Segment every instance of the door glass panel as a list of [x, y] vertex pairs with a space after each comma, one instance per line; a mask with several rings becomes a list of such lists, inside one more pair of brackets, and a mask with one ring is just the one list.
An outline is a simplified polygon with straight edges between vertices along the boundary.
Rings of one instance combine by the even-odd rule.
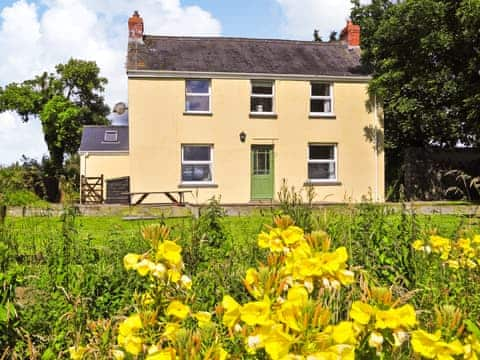
[[269, 149], [255, 149], [254, 151], [253, 162], [253, 171], [254, 175], [269, 175], [270, 173], [270, 153]]

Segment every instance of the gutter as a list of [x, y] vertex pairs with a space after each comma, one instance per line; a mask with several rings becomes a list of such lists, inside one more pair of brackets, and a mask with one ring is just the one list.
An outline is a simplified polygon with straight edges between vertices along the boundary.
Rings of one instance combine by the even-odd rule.
[[235, 79], [245, 79], [298, 80], [326, 81], [331, 82], [344, 82], [348, 83], [355, 82], [363, 83], [371, 80], [372, 76], [348, 75], [314, 75], [292, 74], [253, 73], [211, 72], [181, 71], [153, 70], [135, 70], [129, 69], [127, 73], [128, 78], [200, 78]]

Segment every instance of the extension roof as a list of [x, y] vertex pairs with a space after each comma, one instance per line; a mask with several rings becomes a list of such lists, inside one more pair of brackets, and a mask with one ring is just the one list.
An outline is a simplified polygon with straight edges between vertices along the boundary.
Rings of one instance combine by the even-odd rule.
[[294, 75], [331, 76], [347, 77], [352, 76], [368, 76], [361, 68], [360, 59], [360, 52], [358, 48], [349, 49], [345, 42], [338, 41], [329, 43], [309, 41], [217, 37], [182, 37], [145, 35], [142, 42], [134, 42], [129, 44], [127, 60], [127, 72], [142, 71], [191, 72]]
[[[82, 136], [79, 152], [81, 153], [90, 152], [128, 152], [129, 148], [128, 126], [84, 126]], [[116, 141], [106, 141], [105, 132], [107, 131], [116, 131], [117, 135]]]

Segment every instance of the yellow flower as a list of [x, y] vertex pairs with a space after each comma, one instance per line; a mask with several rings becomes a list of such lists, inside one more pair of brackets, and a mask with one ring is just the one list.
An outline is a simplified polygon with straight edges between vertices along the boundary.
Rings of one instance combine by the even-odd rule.
[[175, 300], [171, 302], [167, 308], [166, 313], [166, 315], [171, 316], [173, 316], [183, 320], [187, 317], [190, 311], [190, 308], [179, 301]]
[[295, 286], [289, 289], [287, 297], [288, 301], [292, 302], [293, 303], [298, 304], [298, 306], [304, 306], [307, 304], [308, 300], [308, 293], [304, 286]]
[[356, 301], [352, 304], [350, 312], [350, 316], [353, 320], [362, 325], [367, 325], [370, 321], [371, 318], [374, 313], [374, 311], [373, 307], [368, 304], [358, 301]]
[[449, 239], [441, 237], [436, 235], [432, 235], [429, 240], [432, 251], [436, 253], [442, 253], [443, 258], [446, 254], [448, 257], [448, 254], [451, 249], [451, 242]]
[[270, 309], [270, 303], [266, 297], [263, 301], [251, 302], [247, 303], [241, 307], [240, 311], [241, 315], [241, 320], [251, 326], [256, 325], [265, 325], [269, 323]]
[[240, 316], [240, 306], [231, 296], [227, 295], [226, 294], [223, 298], [222, 303], [223, 308], [225, 309], [225, 313], [223, 314], [223, 318], [222, 320], [223, 324], [230, 328], [232, 328], [238, 320]]
[[155, 264], [149, 260], [147, 259], [143, 259], [134, 266], [134, 267], [141, 276], [146, 276], [149, 272], [155, 268]]
[[119, 326], [119, 333], [124, 336], [127, 336], [138, 331], [139, 330], [143, 327], [141, 319], [139, 314], [133, 314], [123, 321]]
[[270, 239], [269, 235], [267, 233], [263, 232], [261, 232], [258, 236], [258, 246], [261, 248], [267, 248], [269, 247]]
[[290, 226], [285, 230], [281, 231], [281, 236], [285, 244], [285, 245], [289, 246], [295, 244], [300, 241], [304, 239], [303, 238], [304, 233], [302, 229], [296, 226]]
[[216, 351], [216, 356], [215, 360], [225, 360], [227, 359], [229, 355], [228, 352], [221, 347], [218, 347]]
[[166, 348], [159, 351], [150, 354], [144, 359], [147, 360], [175, 360], [176, 358], [176, 354], [175, 349], [171, 348]]
[[398, 308], [394, 308], [387, 310], [376, 310], [376, 322], [375, 327], [379, 329], [386, 329], [384, 328], [396, 329], [400, 327], [413, 327], [416, 323], [416, 314], [414, 309], [412, 305], [408, 304], [402, 306]]
[[140, 255], [130, 253], [126, 255], [125, 256], [123, 260], [124, 266], [126, 270], [134, 269], [140, 258]]
[[211, 324], [211, 313], [202, 311], [195, 314], [194, 315], [195, 318], [198, 322], [199, 327], [202, 328], [210, 324]]
[[355, 332], [354, 331], [352, 322], [342, 321], [337, 325], [333, 326], [332, 333], [332, 338], [336, 344], [350, 344], [354, 345], [356, 342]]
[[415, 326], [417, 322], [415, 310], [413, 306], [409, 304], [407, 304], [395, 309], [395, 311], [400, 321], [399, 320], [400, 326], [402, 326], [408, 328]]
[[447, 263], [448, 267], [457, 270], [455, 269], [459, 269], [460, 265], [458, 261], [459, 260], [448, 260]]
[[127, 352], [135, 356], [139, 354], [142, 350], [143, 344], [142, 339], [138, 336], [126, 336], [123, 342], [123, 346]]
[[249, 285], [252, 285], [258, 282], [258, 276], [259, 278], [258, 272], [257, 270], [253, 268], [250, 268], [246, 270], [245, 283]]
[[336, 273], [336, 276], [340, 282], [344, 285], [349, 285], [353, 283], [354, 283], [355, 279], [354, 273], [352, 271], [346, 270], [341, 270]]
[[264, 341], [265, 350], [272, 360], [277, 360], [283, 357], [288, 354], [290, 346], [293, 341], [292, 337], [286, 333], [282, 331], [282, 326], [275, 326], [270, 330]]
[[439, 330], [433, 334], [431, 334], [423, 330], [417, 330], [412, 332], [412, 336], [411, 343], [414, 351], [423, 356], [430, 359], [449, 360], [454, 360], [453, 355], [461, 355], [464, 351], [462, 344], [457, 340], [447, 343], [440, 340], [441, 336], [441, 332]]
[[355, 360], [355, 348], [351, 345], [338, 344], [340, 345], [335, 345], [328, 348], [324, 351], [318, 352], [307, 356], [306, 360], [337, 360], [341, 359], [344, 360]]
[[180, 272], [176, 269], [169, 269], [167, 272], [169, 280], [175, 283], [177, 283], [181, 280], [181, 276], [182, 276]]
[[302, 331], [304, 327], [304, 323], [301, 308], [298, 303], [297, 303], [288, 300], [282, 304], [279, 310], [277, 310], [276, 315], [279, 321], [283, 323], [290, 329], [294, 330], [298, 332]]
[[80, 360], [84, 357], [83, 356], [87, 350], [86, 347], [82, 346], [78, 346], [78, 347], [73, 346], [68, 348], [70, 356], [70, 358], [73, 360]]
[[164, 330], [162, 334], [164, 337], [171, 341], [175, 341], [177, 332], [180, 328], [180, 325], [176, 323], [166, 323]]
[[178, 265], [180, 264], [182, 260], [181, 253], [182, 249], [179, 245], [174, 242], [169, 240], [165, 240], [158, 248], [157, 256], [161, 258], [165, 259], [173, 265]]
[[419, 251], [424, 250], [424, 242], [421, 240], [417, 240], [413, 242], [412, 246], [415, 250]]

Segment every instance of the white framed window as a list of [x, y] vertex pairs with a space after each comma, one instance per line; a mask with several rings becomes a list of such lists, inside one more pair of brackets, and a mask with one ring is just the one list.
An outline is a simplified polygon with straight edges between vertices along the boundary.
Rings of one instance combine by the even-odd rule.
[[309, 144], [308, 149], [308, 179], [313, 182], [318, 181], [318, 182], [327, 181], [337, 181], [337, 146], [333, 144]]
[[204, 184], [213, 183], [213, 145], [190, 145], [184, 144], [181, 148], [181, 182], [189, 184]]
[[310, 100], [310, 115], [333, 115], [334, 113], [333, 104], [334, 106], [333, 95], [333, 84], [326, 83], [310, 82], [311, 89]]
[[185, 85], [185, 89], [186, 93], [185, 98], [185, 112], [190, 113], [211, 113], [211, 81], [208, 79], [187, 79]]
[[251, 99], [250, 112], [253, 114], [274, 114], [274, 91], [275, 93], [274, 85], [274, 81], [251, 80]]

